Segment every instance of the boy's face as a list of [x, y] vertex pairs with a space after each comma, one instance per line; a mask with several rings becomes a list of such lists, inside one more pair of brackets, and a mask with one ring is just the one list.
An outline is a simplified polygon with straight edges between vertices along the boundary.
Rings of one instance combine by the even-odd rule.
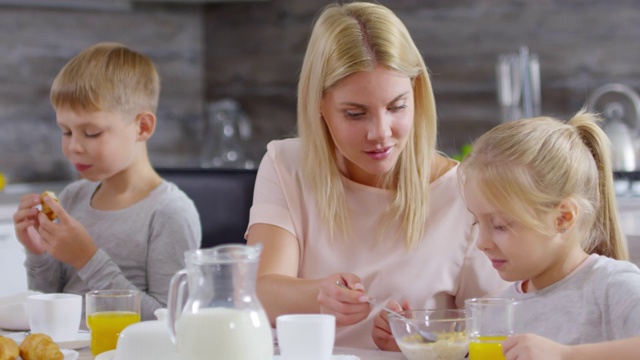
[[[478, 231], [477, 247], [488, 257], [499, 274], [505, 281], [530, 280], [539, 289], [554, 283], [562, 278], [558, 279], [559, 274], [564, 274], [557, 269], [563, 265], [563, 257], [567, 254], [566, 242], [561, 240], [559, 236], [550, 236], [544, 235], [520, 224], [515, 219], [494, 206], [483, 195], [481, 189], [471, 176], [464, 185], [464, 194], [468, 210], [473, 214]], [[553, 217], [549, 216], [549, 224], [553, 227]]]
[[137, 138], [137, 125], [133, 117], [127, 118], [119, 114], [102, 111], [95, 112], [77, 111], [70, 109], [56, 109], [57, 124], [62, 131], [62, 149], [65, 156], [80, 174], [86, 179], [93, 181], [102, 181], [128, 168], [133, 162], [139, 149]]

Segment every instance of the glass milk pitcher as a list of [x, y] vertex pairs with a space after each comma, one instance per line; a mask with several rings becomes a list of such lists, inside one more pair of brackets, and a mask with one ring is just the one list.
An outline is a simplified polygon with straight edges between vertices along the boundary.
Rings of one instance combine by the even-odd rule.
[[[254, 247], [238, 244], [229, 244], [206, 249], [185, 252], [186, 268], [175, 274], [170, 285], [168, 308], [168, 321], [171, 338], [175, 342], [179, 360], [207, 360], [215, 358], [229, 360], [273, 360], [273, 345], [270, 323], [263, 308], [256, 295], [256, 276], [261, 246]], [[184, 304], [185, 284], [188, 295]]]

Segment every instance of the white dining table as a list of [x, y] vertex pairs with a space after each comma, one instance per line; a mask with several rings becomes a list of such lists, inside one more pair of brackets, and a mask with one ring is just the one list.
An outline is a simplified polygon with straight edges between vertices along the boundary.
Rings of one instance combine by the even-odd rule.
[[[394, 360], [392, 359], [406, 360], [406, 357], [402, 353], [368, 349], [362, 349], [347, 347], [341, 347], [335, 346], [333, 353], [335, 355], [354, 355], [358, 357], [362, 360]], [[79, 353], [77, 360], [94, 360], [94, 356], [92, 355], [89, 347], [74, 350]], [[18, 333], [14, 331], [8, 331], [0, 329], [0, 335], [6, 335], [13, 333]], [[280, 354], [276, 345], [275, 350], [275, 354]]]

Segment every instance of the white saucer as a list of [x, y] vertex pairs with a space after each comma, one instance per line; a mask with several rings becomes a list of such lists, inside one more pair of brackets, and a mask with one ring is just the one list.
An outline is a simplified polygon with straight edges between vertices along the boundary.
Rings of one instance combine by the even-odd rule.
[[[75, 339], [66, 341], [60, 341], [55, 343], [62, 349], [79, 349], [84, 348], [89, 346], [90, 344], [91, 337], [89, 332], [78, 332]], [[5, 336], [13, 339], [19, 345], [24, 339], [28, 335], [24, 332], [14, 333], [6, 334]]]
[[68, 349], [61, 349], [61, 353], [62, 352], [64, 356], [64, 360], [74, 360], [78, 359], [79, 355], [79, 354], [77, 351]]
[[116, 350], [110, 350], [105, 352], [104, 352], [97, 355], [94, 360], [112, 360], [115, 358]]

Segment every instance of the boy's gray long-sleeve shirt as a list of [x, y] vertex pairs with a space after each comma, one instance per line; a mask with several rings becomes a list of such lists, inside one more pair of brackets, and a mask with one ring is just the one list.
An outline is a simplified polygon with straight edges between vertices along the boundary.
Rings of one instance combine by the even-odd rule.
[[83, 295], [90, 290], [113, 289], [137, 289], [143, 292], [141, 304], [141, 315], [143, 320], [154, 319], [153, 311], [166, 306], [170, 279], [178, 271], [184, 268], [184, 251], [198, 249], [201, 241], [201, 230], [199, 216], [194, 204], [174, 183], [164, 181], [145, 198], [125, 209], [110, 211], [94, 210], [90, 205], [91, 198], [100, 183], [79, 180], [67, 186], [59, 195], [60, 203], [69, 214], [81, 223], [92, 237], [98, 250], [86, 265], [78, 271], [71, 266], [58, 261], [48, 254], [36, 255], [28, 253], [25, 263], [28, 277], [29, 289], [50, 293], [55, 292], [75, 293]]

